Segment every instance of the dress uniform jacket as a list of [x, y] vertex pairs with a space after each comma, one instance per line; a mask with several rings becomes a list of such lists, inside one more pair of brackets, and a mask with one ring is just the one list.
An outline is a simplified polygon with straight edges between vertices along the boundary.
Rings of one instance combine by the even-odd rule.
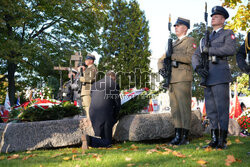
[[110, 142], [112, 139], [112, 129], [114, 125], [117, 121], [117, 117], [121, 106], [121, 102], [119, 94], [119, 89], [116, 84], [109, 76], [105, 76], [105, 77], [92, 85], [91, 92], [91, 96], [90, 113], [90, 117], [94, 131], [96, 136], [100, 136], [103, 139], [108, 139]]
[[[230, 70], [228, 62], [226, 58], [226, 57], [235, 55], [236, 49], [236, 42], [234, 34], [232, 30], [226, 30], [222, 29], [218, 31], [215, 35], [210, 34], [210, 39], [209, 56], [217, 56], [218, 62], [219, 63], [215, 64], [210, 61], [209, 62], [209, 73], [207, 79], [207, 85], [215, 85], [223, 83], [228, 83], [232, 81], [231, 73]], [[201, 56], [200, 46], [195, 52], [193, 58], [192, 56], [192, 60], [193, 68], [195, 69], [197, 65], [199, 65], [201, 61]]]
[[93, 64], [89, 66], [88, 67], [85, 71], [84, 74], [84, 76], [79, 78], [81, 79], [80, 80], [82, 84], [81, 95], [82, 96], [90, 95], [91, 84], [93, 84], [95, 82], [97, 70], [94, 64]]
[[[172, 67], [171, 79], [170, 83], [173, 83], [187, 81], [192, 81], [192, 69], [191, 62], [192, 56], [195, 50], [196, 46], [193, 42], [195, 40], [191, 37], [184, 37], [183, 39], [175, 41], [173, 44], [173, 49], [172, 60], [180, 62], [178, 68], [176, 68]], [[158, 61], [158, 68], [159, 70], [164, 68], [164, 59], [166, 56], [166, 54], [164, 54]]]
[[[172, 67], [172, 70], [169, 91], [171, 111], [175, 126], [175, 128], [183, 128], [188, 130], [190, 129], [191, 111], [191, 92], [192, 72], [191, 59], [196, 47], [196, 46], [193, 42], [193, 38], [191, 37], [185, 37], [180, 40], [175, 41], [173, 44], [173, 53], [171, 59], [178, 62], [178, 68]], [[158, 64], [158, 68], [160, 69], [164, 68], [164, 59], [167, 55], [164, 55], [159, 59]]]
[[[249, 49], [247, 48], [246, 50], [245, 46], [246, 48], [245, 44], [246, 46], [246, 42], [245, 40], [242, 46], [241, 44], [241, 46], [238, 53], [237, 54], [236, 58], [238, 65], [238, 66], [243, 72], [247, 72], [246, 69], [248, 65], [246, 62], [246, 54], [249, 54]], [[250, 46], [250, 32], [248, 32], [248, 46]], [[250, 62], [250, 55], [249, 58], [248, 56], [249, 60], [248, 61]]]

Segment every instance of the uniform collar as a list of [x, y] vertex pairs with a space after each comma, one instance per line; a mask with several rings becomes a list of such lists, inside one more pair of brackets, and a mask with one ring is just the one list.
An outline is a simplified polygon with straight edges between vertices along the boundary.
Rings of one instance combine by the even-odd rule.
[[179, 38], [177, 39], [181, 40], [188, 35], [184, 35]]
[[212, 32], [216, 32], [216, 33], [220, 31], [223, 27], [219, 28], [216, 30]]

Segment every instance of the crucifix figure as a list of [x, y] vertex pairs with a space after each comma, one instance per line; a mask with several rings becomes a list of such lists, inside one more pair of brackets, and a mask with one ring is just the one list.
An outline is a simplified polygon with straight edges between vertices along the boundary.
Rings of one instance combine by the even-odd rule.
[[[74, 67], [73, 67], [76, 71], [77, 69], [77, 68], [82, 61], [82, 59], [81, 52], [76, 52], [75, 55], [71, 55], [70, 62], [70, 67], [62, 67], [59, 65], [60, 66], [56, 66], [55, 65], [54, 70], [58, 70], [60, 75], [60, 84], [59, 93], [60, 91], [59, 99], [62, 100], [62, 85], [63, 87], [62, 78], [62, 71], [66, 71], [70, 70], [71, 73], [72, 71], [72, 65], [74, 61]], [[72, 76], [71, 78], [71, 84], [72, 82]]]

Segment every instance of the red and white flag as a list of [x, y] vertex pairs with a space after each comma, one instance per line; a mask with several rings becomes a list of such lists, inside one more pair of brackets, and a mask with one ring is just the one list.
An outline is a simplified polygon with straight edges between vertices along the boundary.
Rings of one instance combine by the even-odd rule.
[[1, 116], [3, 121], [6, 122], [8, 121], [8, 117], [10, 110], [11, 112], [11, 107], [8, 94], [7, 92], [4, 105], [4, 111], [2, 115]]
[[238, 97], [237, 87], [237, 83], [235, 84], [234, 93], [233, 106], [232, 106], [229, 116], [231, 119], [236, 118], [238, 118], [241, 114], [242, 112]]

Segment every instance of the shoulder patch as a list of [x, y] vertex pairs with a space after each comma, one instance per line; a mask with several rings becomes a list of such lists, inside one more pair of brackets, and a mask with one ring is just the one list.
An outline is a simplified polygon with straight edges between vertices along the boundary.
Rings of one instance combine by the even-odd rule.
[[194, 49], [198, 48], [196, 47], [198, 46], [194, 43], [192, 43]]
[[235, 35], [233, 33], [231, 36], [231, 39], [235, 40], [233, 39], [235, 39]]

